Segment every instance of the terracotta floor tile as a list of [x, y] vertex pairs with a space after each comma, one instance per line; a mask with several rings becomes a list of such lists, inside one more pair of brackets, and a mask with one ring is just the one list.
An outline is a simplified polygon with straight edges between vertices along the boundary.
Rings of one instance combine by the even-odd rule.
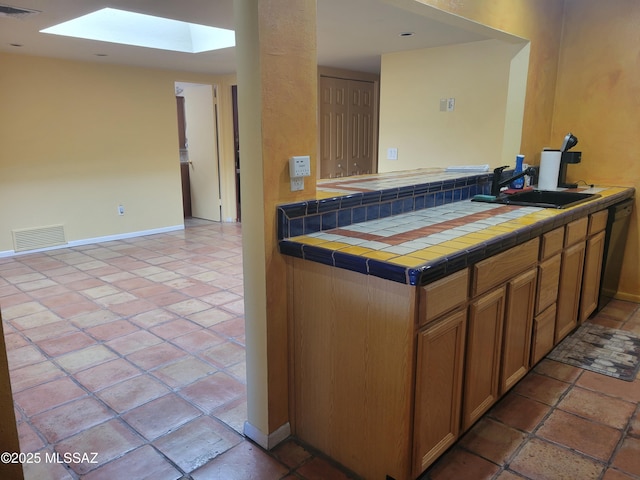
[[488, 418], [482, 418], [479, 422], [474, 425], [471, 430], [464, 435], [460, 442], [460, 446], [488, 460], [500, 465], [505, 463], [522, 443], [525, 437], [524, 433], [509, 427], [501, 423]]
[[101, 399], [117, 412], [121, 413], [141, 405], [153, 399], [163, 395], [170, 391], [158, 381], [149, 375], [142, 375], [119, 383], [103, 390], [97, 394]]
[[88, 395], [86, 391], [77, 385], [68, 377], [63, 377], [19, 392], [14, 395], [14, 401], [24, 412], [29, 417], [62, 404], [79, 398]]
[[241, 336], [245, 334], [245, 320], [243, 316], [239, 316], [228, 320], [224, 321], [211, 326], [210, 330], [225, 337], [230, 338], [235, 338]]
[[70, 464], [71, 468], [78, 474], [84, 474], [97, 468], [115, 458], [142, 445], [144, 440], [121, 421], [114, 419], [86, 430], [57, 444], [54, 449], [62, 455], [75, 452], [91, 454], [97, 453], [96, 464], [86, 462]]
[[40, 341], [38, 343], [38, 347], [50, 356], [54, 357], [87, 347], [95, 343], [95, 340], [82, 332], [74, 332], [67, 335]]
[[239, 345], [229, 342], [225, 342], [217, 345], [200, 353], [200, 357], [205, 360], [220, 368], [224, 368], [245, 361], [245, 349]]
[[145, 479], [162, 480], [175, 480], [182, 478], [182, 474], [168, 461], [151, 446], [147, 445], [127, 453], [121, 457], [98, 468], [83, 476], [83, 480]]
[[213, 333], [206, 330], [198, 330], [172, 339], [172, 343], [178, 345], [191, 353], [195, 353], [213, 346], [224, 342], [223, 338]]
[[509, 469], [532, 480], [558, 480], [562, 479], [569, 480], [577, 479], [584, 480], [598, 480], [605, 467], [596, 461], [588, 459], [569, 450], [537, 439], [533, 439], [525, 444], [511, 463]]
[[34, 427], [51, 443], [55, 443], [63, 439], [81, 432], [93, 426], [101, 423], [113, 418], [113, 412], [109, 411], [101, 402], [89, 397], [85, 397], [32, 417], [31, 422]]
[[70, 373], [76, 373], [80, 371], [116, 358], [117, 358], [117, 355], [103, 345], [94, 345], [56, 358], [56, 362], [64, 369]]
[[[38, 312], [27, 315], [11, 320], [11, 324], [20, 330], [25, 330], [61, 321], [62, 318], [49, 310]], [[4, 312], [3, 317], [4, 319]]]
[[559, 409], [569, 412], [590, 420], [619, 429], [624, 428], [631, 418], [637, 405], [625, 401], [580, 388], [574, 387], [558, 405]]
[[7, 357], [10, 370], [18, 369], [30, 365], [45, 361], [46, 359], [38, 349], [31, 345], [26, 345], [7, 352]]
[[611, 466], [626, 473], [637, 477], [640, 476], [640, 439], [629, 437], [624, 440], [624, 441], [621, 447], [615, 456], [611, 464]]
[[625, 473], [620, 471], [613, 468], [608, 468], [601, 480], [637, 480], [638, 476], [630, 476]]
[[86, 329], [86, 332], [98, 340], [107, 341], [139, 331], [139, 328], [126, 320], [115, 320]]
[[141, 370], [124, 359], [119, 358], [85, 370], [76, 374], [75, 379], [91, 392], [96, 392], [122, 381], [132, 378], [141, 374]]
[[598, 314], [598, 316], [605, 316], [613, 318], [620, 320], [625, 320], [632, 316], [632, 315], [638, 308], [638, 304], [630, 302], [620, 300], [612, 299]]
[[447, 453], [436, 462], [428, 471], [428, 480], [459, 480], [469, 478], [472, 471], [474, 480], [487, 480], [492, 479], [499, 470], [498, 466], [480, 457], [459, 448], [454, 448]]
[[226, 304], [230, 302], [234, 302], [242, 299], [242, 297], [233, 293], [226, 291], [223, 291], [208, 295], [201, 298], [204, 301], [214, 306], [218, 306]]
[[85, 300], [81, 302], [56, 307], [52, 307], [52, 311], [62, 318], [67, 319], [72, 319], [80, 315], [98, 311], [100, 310], [100, 306], [90, 300]]
[[169, 312], [166, 310], [157, 308], [153, 310], [140, 314], [134, 316], [130, 318], [130, 321], [136, 325], [142, 328], [150, 328], [167, 322], [178, 318], [176, 314]]
[[157, 369], [151, 372], [156, 377], [168, 385], [173, 388], [182, 387], [190, 384], [197, 380], [217, 371], [217, 368], [193, 356], [182, 359]]
[[26, 302], [11, 306], [7, 307], [4, 303], [5, 300], [3, 300], [2, 316], [4, 321], [7, 321], [37, 313], [45, 311], [46, 307], [35, 301]]
[[562, 445], [568, 448], [595, 458], [604, 462], [608, 462], [622, 435], [621, 431], [556, 409], [536, 432], [537, 436]]
[[532, 431], [538, 426], [540, 422], [550, 411], [550, 407], [547, 405], [532, 399], [511, 392], [501, 399], [497, 405], [489, 412], [489, 416], [496, 419], [505, 424], [514, 428], [528, 432]]
[[136, 408], [123, 415], [122, 419], [130, 425], [137, 431], [149, 440], [154, 440], [160, 436], [170, 432], [199, 416], [203, 413], [184, 400], [176, 395], [171, 393], [157, 399], [153, 400], [146, 404]]
[[[169, 287], [164, 285], [159, 285], [155, 287], [151, 287], [156, 290], [153, 295], [148, 297], [148, 299], [156, 304], [156, 305], [166, 307], [180, 302], [185, 301], [191, 298], [182, 293], [175, 291]], [[135, 290], [135, 294], [139, 296], [141, 295], [141, 291], [146, 289]], [[163, 288], [165, 291], [161, 293], [157, 293]]]
[[243, 395], [211, 411], [210, 415], [218, 419], [233, 429], [240, 434], [244, 434], [244, 424], [248, 417], [247, 414], [247, 405], [246, 396]]
[[[53, 463], [43, 461], [39, 463], [29, 463], [23, 465], [23, 471], [25, 480], [74, 480], [76, 477], [71, 474], [65, 467], [64, 463]], [[49, 448], [40, 452], [43, 459], [47, 454], [54, 457], [55, 453]]]
[[151, 328], [150, 332], [164, 339], [171, 339], [181, 335], [202, 329], [202, 327], [194, 323], [184, 319], [176, 319]]
[[246, 386], [223, 372], [217, 372], [193, 383], [179, 391], [182, 397], [200, 407], [204, 411], [208, 413], [221, 406], [246, 394]]
[[114, 312], [126, 317], [137, 314], [152, 310], [157, 306], [152, 302], [148, 301], [144, 299], [133, 299], [133, 300], [115, 304], [110, 306], [110, 309]]
[[33, 427], [25, 421], [21, 422], [18, 422], [17, 426], [19, 438], [20, 450], [22, 452], [35, 452], [45, 447], [45, 443]]
[[5, 337], [5, 343], [7, 351], [19, 348], [31, 344], [25, 338], [22, 333], [15, 332], [13, 333], [8, 333], [11, 326], [8, 324], [3, 326]]
[[636, 380], [632, 382], [622, 380], [589, 371], [585, 371], [584, 373], [576, 383], [580, 387], [591, 390], [604, 393], [608, 395], [620, 398], [627, 401], [636, 403], [640, 402], [640, 380]]
[[536, 365], [534, 371], [537, 373], [548, 376], [567, 383], [573, 383], [583, 374], [584, 370], [567, 364], [548, 359], [544, 359]]
[[58, 322], [48, 324], [22, 331], [21, 333], [32, 342], [39, 342], [52, 339], [70, 334], [80, 330], [70, 322], [66, 320], [62, 320]]
[[64, 377], [68, 374], [61, 369], [51, 361], [43, 362], [16, 369], [10, 371], [10, 375], [12, 390], [14, 395], [19, 392], [31, 387], [48, 382], [56, 378]]
[[[199, 469], [191, 473], [194, 480], [208, 480], [212, 479], [241, 480], [253, 478], [264, 480], [279, 480], [288, 472], [287, 468], [255, 445], [245, 441], [226, 451]], [[327, 470], [331, 475], [322, 478], [337, 480], [348, 477], [340, 476], [341, 472]]]
[[303, 445], [292, 438], [284, 441], [273, 449], [271, 453], [282, 463], [294, 469], [298, 467], [310, 459], [314, 455], [306, 449]]
[[190, 473], [201, 467], [214, 458], [228, 450], [242, 441], [242, 437], [216, 421], [206, 416], [201, 416], [171, 433], [160, 438], [152, 443], [156, 448], [170, 459], [184, 471]]
[[127, 355], [151, 346], [159, 344], [163, 342], [162, 339], [145, 330], [138, 330], [138, 331], [116, 338], [107, 342], [105, 345], [114, 350], [122, 355]]
[[206, 328], [211, 327], [234, 318], [234, 315], [218, 308], [210, 308], [210, 309], [188, 316], [187, 318], [192, 321]]
[[[48, 295], [40, 294], [36, 296], [38, 297], [41, 304], [49, 308], [75, 303], [79, 303], [87, 299], [84, 296], [76, 292], [69, 291], [69, 289], [65, 287], [57, 286], [67, 293], [62, 294]], [[33, 296], [37, 295], [32, 294]]]
[[516, 385], [513, 390], [514, 392], [532, 399], [552, 406], [556, 404], [561, 397], [567, 390], [570, 386], [570, 384], [542, 375], [534, 373], [529, 374]]
[[128, 360], [144, 370], [151, 370], [163, 365], [184, 357], [188, 355], [184, 350], [167, 343], [162, 343], [138, 351], [126, 357]]
[[637, 411], [630, 422], [629, 435], [632, 435], [636, 437], [640, 437], [640, 411]]
[[89, 312], [81, 315], [75, 316], [69, 321], [80, 328], [90, 328], [96, 326], [105, 324], [119, 319], [119, 315], [116, 314], [107, 310], [97, 310], [99, 311]]
[[505, 470], [500, 473], [496, 478], [495, 476], [495, 480], [522, 480], [523, 477], [520, 476], [513, 473], [509, 471]]

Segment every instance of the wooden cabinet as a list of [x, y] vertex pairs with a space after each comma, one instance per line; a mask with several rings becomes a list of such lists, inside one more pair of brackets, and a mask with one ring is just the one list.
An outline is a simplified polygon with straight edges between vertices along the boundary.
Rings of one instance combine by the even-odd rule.
[[467, 429], [477, 420], [495, 403], [499, 395], [499, 381], [504, 311], [506, 292], [506, 287], [503, 286], [492, 291], [471, 302], [469, 309], [463, 404], [463, 429]]
[[564, 250], [562, 254], [560, 281], [558, 296], [555, 334], [554, 343], [557, 343], [561, 340], [577, 326], [578, 312], [582, 279], [585, 249], [585, 242], [583, 241]]
[[599, 298], [605, 238], [604, 230], [606, 226], [608, 214], [608, 209], [600, 212], [590, 215], [589, 220], [588, 231], [589, 237], [586, 244], [584, 267], [580, 305], [579, 321], [582, 323], [594, 312], [597, 307]]
[[527, 372], [529, 368], [531, 340], [536, 288], [537, 270], [534, 268], [518, 276], [507, 283], [507, 292], [504, 325], [500, 382], [500, 393], [504, 394], [520, 380]]
[[416, 479], [425, 470], [564, 337], [587, 315], [597, 299], [599, 273], [603, 244], [602, 215], [594, 214], [542, 235], [420, 288], [296, 258], [290, 264], [292, 303], [290, 380], [295, 393], [290, 397], [293, 434], [366, 478]]
[[413, 472], [416, 477], [457, 440], [460, 432], [460, 416], [462, 396], [466, 318], [466, 310], [462, 309], [455, 312], [438, 321], [432, 323], [418, 333], [415, 401], [413, 454], [414, 462]]

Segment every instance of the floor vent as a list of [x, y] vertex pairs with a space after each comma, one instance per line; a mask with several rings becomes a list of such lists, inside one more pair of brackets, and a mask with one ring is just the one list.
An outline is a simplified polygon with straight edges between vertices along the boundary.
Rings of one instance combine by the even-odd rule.
[[0, 17], [5, 17], [22, 18], [40, 13], [39, 11], [22, 8], [15, 7], [4, 5], [0, 5]]
[[32, 250], [67, 244], [63, 225], [51, 225], [53, 226], [40, 227], [16, 230], [13, 230], [14, 249], [16, 252]]

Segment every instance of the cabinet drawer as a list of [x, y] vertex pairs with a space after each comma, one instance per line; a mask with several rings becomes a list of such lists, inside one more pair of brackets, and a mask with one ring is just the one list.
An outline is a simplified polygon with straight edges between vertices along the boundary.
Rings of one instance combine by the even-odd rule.
[[452, 310], [467, 301], [468, 295], [468, 290], [469, 270], [465, 269], [425, 286], [420, 289], [419, 326], [425, 325], [448, 311]]
[[534, 318], [534, 322], [531, 353], [531, 366], [537, 364], [546, 354], [550, 352], [554, 345], [554, 335], [556, 311], [556, 305], [554, 304], [542, 313]]
[[564, 227], [561, 227], [546, 233], [542, 235], [541, 240], [540, 256], [540, 260], [544, 260], [558, 253], [562, 250], [564, 242]]
[[537, 263], [539, 246], [539, 239], [535, 238], [525, 243], [477, 263], [473, 268], [473, 278], [472, 297], [487, 291], [491, 288], [501, 284], [523, 271]]
[[593, 235], [605, 229], [606, 227], [608, 216], [608, 210], [603, 210], [593, 214], [589, 216], [588, 233], [589, 236]]
[[587, 234], [587, 230], [588, 222], [589, 218], [585, 216], [566, 225], [565, 240], [564, 246], [567, 247], [575, 244], [585, 239]]

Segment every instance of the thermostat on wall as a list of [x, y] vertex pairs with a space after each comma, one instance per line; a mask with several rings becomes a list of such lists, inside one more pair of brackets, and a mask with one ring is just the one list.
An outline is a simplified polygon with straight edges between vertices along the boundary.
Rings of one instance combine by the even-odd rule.
[[310, 156], [294, 156], [289, 159], [289, 172], [291, 178], [311, 176], [310, 161]]

